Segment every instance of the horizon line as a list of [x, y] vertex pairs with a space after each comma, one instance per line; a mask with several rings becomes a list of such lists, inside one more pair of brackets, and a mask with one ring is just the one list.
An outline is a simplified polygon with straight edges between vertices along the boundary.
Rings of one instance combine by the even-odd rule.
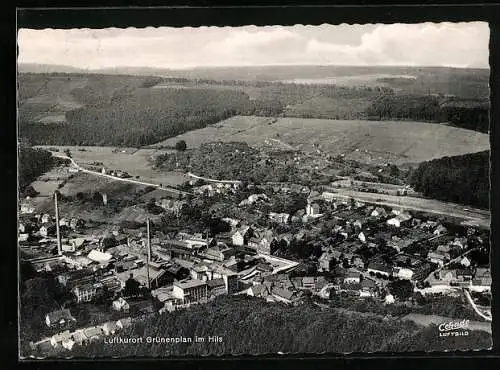
[[136, 66], [124, 65], [108, 67], [88, 68], [62, 64], [54, 64], [30, 62], [18, 62], [16, 66], [28, 65], [50, 66], [56, 68], [70, 68], [85, 71], [98, 71], [125, 68], [137, 68], [178, 71], [181, 70], [190, 70], [206, 68], [206, 69], [229, 68], [249, 68], [272, 67], [339, 67], [362, 68], [370, 67], [389, 68], [439, 68], [462, 69], [481, 69], [488, 70], [492, 67], [467, 66], [445, 65], [422, 65], [400, 64], [368, 64], [358, 65], [336, 64], [256, 64], [212, 65], [204, 65], [181, 67], [146, 66]]

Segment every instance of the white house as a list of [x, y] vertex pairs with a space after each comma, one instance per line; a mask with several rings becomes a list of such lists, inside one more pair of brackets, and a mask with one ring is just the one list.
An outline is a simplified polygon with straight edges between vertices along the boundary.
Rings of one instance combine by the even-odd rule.
[[446, 233], [447, 231], [447, 230], [444, 226], [440, 225], [439, 224], [433, 232], [433, 235], [441, 235]]
[[360, 277], [360, 272], [349, 270], [343, 280], [345, 284], [359, 284], [361, 280]]
[[470, 260], [466, 257], [463, 257], [460, 262], [460, 264], [464, 266], [465, 267], [469, 267], [471, 264]]
[[411, 215], [410, 215], [406, 213], [401, 213], [395, 217], [388, 220], [386, 221], [387, 225], [397, 227], [397, 228], [401, 227], [401, 225], [408, 221], [412, 219]]
[[387, 215], [387, 213], [384, 208], [380, 207], [376, 207], [371, 213], [370, 216], [373, 217], [386, 217]]
[[401, 267], [395, 267], [393, 271], [393, 275], [398, 278], [406, 280], [411, 280], [415, 272], [410, 269]]
[[387, 294], [384, 301], [386, 305], [387, 304], [392, 304], [396, 301], [395, 300], [392, 294]]
[[56, 347], [62, 345], [62, 343], [70, 339], [71, 339], [71, 334], [69, 330], [66, 330], [66, 331], [59, 333], [58, 333], [54, 335], [50, 338], [50, 342], [53, 347]]
[[333, 202], [336, 198], [335, 194], [330, 192], [323, 192], [321, 195], [321, 196], [325, 201], [329, 202]]
[[367, 242], [366, 241], [366, 237], [363, 232], [360, 232], [358, 236], [358, 239], [363, 243]]
[[130, 307], [127, 301], [121, 297], [112, 302], [112, 308], [117, 311], [128, 311]]
[[35, 209], [31, 204], [27, 202], [23, 202], [21, 205], [20, 209], [20, 213], [24, 214], [28, 213], [30, 214], [34, 212], [35, 210]]
[[320, 215], [320, 208], [318, 204], [316, 203], [308, 203], [305, 210], [306, 211], [306, 215], [311, 216], [316, 216]]
[[287, 223], [290, 217], [291, 216], [287, 213], [278, 213], [271, 212], [269, 215], [270, 220], [280, 223]]

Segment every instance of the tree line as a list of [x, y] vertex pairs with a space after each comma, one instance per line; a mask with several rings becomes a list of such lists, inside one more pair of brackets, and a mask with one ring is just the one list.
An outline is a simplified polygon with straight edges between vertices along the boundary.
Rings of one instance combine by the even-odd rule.
[[[386, 321], [382, 317], [372, 316], [368, 319], [363, 315], [350, 311], [344, 312], [334, 309], [322, 310], [307, 303], [297, 307], [266, 303], [258, 299], [244, 296], [236, 297], [221, 297], [210, 303], [194, 307], [190, 309], [156, 316], [136, 323], [121, 334], [126, 337], [144, 337], [143, 343], [132, 346], [96, 343], [74, 349], [72, 354], [76, 356], [116, 357], [141, 356], [159, 356], [163, 357], [181, 355], [266, 354], [279, 352], [288, 353], [339, 353], [384, 351], [385, 352], [468, 349], [473, 348], [487, 348], [491, 346], [491, 338], [489, 334], [481, 332], [471, 332], [468, 337], [444, 342], [437, 334], [437, 327], [431, 326], [423, 329], [410, 322]], [[166, 344], [158, 343], [147, 343], [146, 337], [180, 337], [193, 338], [193, 343]], [[221, 336], [223, 341], [216, 343], [194, 343], [194, 336], [200, 337]]]
[[489, 209], [489, 197], [490, 187], [489, 170], [490, 164], [489, 155], [489, 151], [482, 152], [450, 157], [445, 157], [421, 163], [412, 173], [410, 177], [410, 182], [417, 192], [421, 192], [426, 196], [441, 200], [454, 202]]

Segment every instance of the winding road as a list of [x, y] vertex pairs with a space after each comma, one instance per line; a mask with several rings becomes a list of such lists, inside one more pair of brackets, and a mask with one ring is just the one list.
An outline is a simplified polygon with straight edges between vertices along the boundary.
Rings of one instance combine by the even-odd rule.
[[53, 153], [53, 156], [59, 158], [63, 159], [70, 160], [73, 166], [77, 169], [82, 172], [87, 173], [94, 175], [111, 179], [117, 181], [131, 183], [139, 185], [155, 187], [162, 190], [169, 191], [180, 194], [185, 195], [192, 195], [192, 193], [187, 192], [183, 191], [173, 188], [169, 187], [165, 187], [158, 184], [141, 181], [128, 178], [122, 178], [102, 173], [97, 171], [93, 171], [82, 167], [72, 158], [64, 155], [58, 154]]

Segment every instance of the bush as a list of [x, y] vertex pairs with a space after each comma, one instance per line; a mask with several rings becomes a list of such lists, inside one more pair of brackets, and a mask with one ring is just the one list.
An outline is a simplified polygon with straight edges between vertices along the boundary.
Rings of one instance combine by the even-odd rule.
[[187, 149], [187, 145], [185, 141], [183, 140], [181, 140], [177, 142], [175, 146], [175, 149], [179, 151], [185, 151]]

